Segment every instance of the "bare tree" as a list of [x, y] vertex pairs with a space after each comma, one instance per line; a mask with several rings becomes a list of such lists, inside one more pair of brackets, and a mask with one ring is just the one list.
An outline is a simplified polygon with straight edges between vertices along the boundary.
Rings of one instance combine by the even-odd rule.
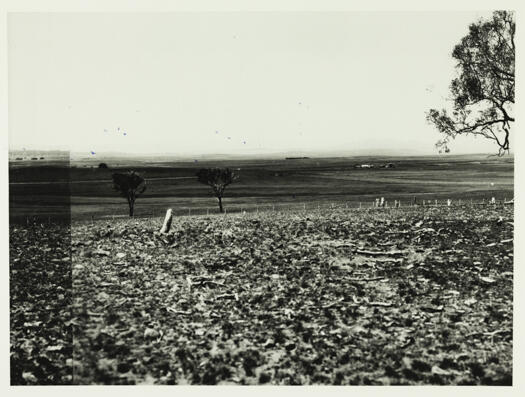
[[436, 126], [443, 137], [436, 145], [441, 150], [449, 152], [448, 143], [458, 135], [476, 135], [495, 141], [499, 147], [499, 156], [510, 150], [510, 122], [514, 122], [513, 109], [515, 93], [515, 46], [514, 42], [515, 28], [514, 13], [507, 11], [496, 11], [489, 21], [481, 20], [469, 26], [469, 32], [453, 50], [452, 56], [457, 62], [458, 75], [452, 82], [450, 87], [453, 101], [452, 115], [445, 110], [431, 109], [427, 114], [427, 120]]
[[238, 178], [233, 171], [228, 168], [220, 169], [222, 168], [206, 168], [198, 171], [197, 176], [199, 182], [207, 185], [212, 187], [214, 195], [218, 198], [219, 210], [222, 214], [224, 211], [222, 203], [222, 199], [224, 192], [225, 188], [232, 183]]
[[144, 178], [134, 171], [126, 173], [114, 173], [112, 176], [115, 190], [123, 197], [127, 199], [129, 207], [129, 216], [133, 218], [134, 212], [134, 206], [136, 198], [145, 192], [146, 188], [146, 182]]

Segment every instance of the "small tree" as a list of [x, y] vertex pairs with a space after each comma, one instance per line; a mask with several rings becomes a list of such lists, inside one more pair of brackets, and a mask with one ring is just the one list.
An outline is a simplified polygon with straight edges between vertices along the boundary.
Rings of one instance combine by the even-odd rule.
[[511, 122], [514, 122], [513, 110], [515, 91], [515, 46], [514, 42], [515, 28], [514, 13], [507, 11], [495, 11], [491, 20], [485, 21], [481, 20], [469, 26], [469, 32], [453, 50], [452, 56], [457, 62], [458, 77], [453, 80], [450, 87], [453, 98], [453, 109], [451, 115], [444, 110], [431, 109], [427, 114], [427, 120], [435, 126], [444, 137], [435, 146], [449, 152], [448, 143], [458, 135], [478, 135], [495, 141], [499, 147], [499, 156], [509, 151], [510, 145], [509, 138]]
[[207, 185], [212, 187], [214, 195], [218, 198], [219, 210], [222, 214], [224, 211], [222, 203], [222, 199], [224, 192], [225, 188], [232, 183], [238, 178], [233, 171], [228, 168], [223, 169], [217, 168], [206, 168], [198, 171], [197, 176], [199, 182]]
[[134, 206], [136, 198], [140, 196], [146, 189], [146, 182], [143, 177], [134, 171], [126, 173], [114, 173], [112, 176], [115, 190], [123, 197], [127, 199], [129, 207], [129, 216], [133, 218], [134, 210]]

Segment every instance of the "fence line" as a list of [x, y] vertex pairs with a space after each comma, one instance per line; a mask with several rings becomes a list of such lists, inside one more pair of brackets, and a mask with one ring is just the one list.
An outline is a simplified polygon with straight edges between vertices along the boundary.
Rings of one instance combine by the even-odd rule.
[[[224, 205], [224, 215], [256, 213], [263, 212], [307, 212], [331, 210], [375, 210], [405, 208], [425, 208], [448, 207], [473, 206], [494, 206], [508, 204], [507, 198], [497, 200], [493, 197], [490, 199], [483, 198], [477, 199], [423, 199], [413, 200], [391, 199], [390, 201], [382, 197], [373, 200], [363, 201], [337, 201], [320, 203], [315, 201], [309, 202], [286, 203], [280, 204], [270, 203], [266, 204], [256, 203], [249, 205], [247, 203]], [[170, 206], [173, 210], [174, 215], [179, 216], [203, 215], [210, 216], [220, 215], [218, 206], [196, 207], [187, 207], [189, 206], [178, 207]], [[164, 217], [166, 208], [161, 208], [147, 211], [149, 216], [156, 217]], [[138, 213], [137, 218], [142, 217]]]
[[[426, 208], [472, 206], [496, 207], [514, 203], [514, 199], [500, 195], [498, 199], [494, 197], [462, 198], [442, 198], [409, 199], [404, 195], [402, 199], [385, 197], [381, 206], [381, 198], [358, 201], [348, 201], [338, 200], [321, 202], [317, 201], [300, 201], [292, 203], [254, 203], [250, 205], [246, 202], [237, 204], [233, 203], [225, 203], [225, 215], [233, 215], [266, 212], [275, 212], [313, 213], [321, 211], [333, 210], [354, 211], [389, 210], [399, 208]], [[66, 217], [53, 214], [18, 215], [10, 217], [10, 225], [36, 223], [48, 224], [63, 223], [70, 224], [75, 220], [84, 221], [129, 219], [122, 205], [123, 210], [121, 214], [104, 215], [90, 214], [78, 214], [78, 218], [74, 213]], [[185, 216], [215, 216], [220, 214], [217, 205], [204, 207], [168, 205], [142, 208], [138, 204], [135, 214], [135, 219], [146, 218], [164, 218], [167, 208], [172, 207], [174, 216], [180, 217]]]

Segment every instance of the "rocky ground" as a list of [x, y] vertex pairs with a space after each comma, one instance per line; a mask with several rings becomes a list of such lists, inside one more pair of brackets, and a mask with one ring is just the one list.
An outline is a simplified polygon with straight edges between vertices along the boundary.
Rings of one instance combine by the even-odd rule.
[[[477, 206], [355, 210], [326, 210], [307, 212], [188, 217], [176, 218], [170, 234], [158, 235], [162, 219], [85, 222], [72, 224], [70, 245], [63, 243], [63, 252], [53, 250], [64, 233], [64, 227], [19, 226], [11, 228], [11, 344], [12, 384], [74, 383], [79, 384], [425, 384], [512, 384], [513, 207]], [[72, 262], [64, 259], [71, 248]]]

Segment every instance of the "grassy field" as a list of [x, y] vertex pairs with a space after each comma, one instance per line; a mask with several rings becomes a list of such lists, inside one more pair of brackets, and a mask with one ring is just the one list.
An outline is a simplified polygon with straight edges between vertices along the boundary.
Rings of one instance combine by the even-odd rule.
[[[227, 211], [254, 211], [265, 208], [315, 209], [319, 206], [371, 206], [376, 197], [384, 196], [388, 201], [401, 200], [406, 204], [423, 200], [444, 200], [448, 198], [479, 201], [495, 197], [499, 200], [513, 197], [513, 157], [468, 156], [391, 157], [315, 158], [295, 160], [233, 160], [185, 162], [161, 161], [157, 159], [104, 159], [110, 169], [98, 169], [98, 160], [30, 162], [10, 162], [10, 212], [12, 220], [23, 220], [28, 216], [40, 216], [44, 219], [70, 213], [73, 219], [102, 219], [106, 217], [127, 216], [126, 201], [117, 196], [112, 187], [111, 174], [116, 170], [135, 169], [146, 177], [148, 188], [145, 194], [137, 200], [135, 212], [137, 217], [161, 216], [170, 206], [177, 215], [206, 214], [217, 210], [217, 204], [208, 187], [198, 183], [194, 174], [201, 167], [229, 167], [235, 169], [240, 177], [238, 182], [228, 187], [224, 201]], [[357, 164], [381, 165], [392, 162], [396, 168], [356, 169]]]
[[162, 218], [104, 221], [76, 221], [70, 226], [23, 225], [11, 227], [11, 377], [13, 384], [65, 383], [84, 384], [327, 384], [377, 385], [394, 384], [457, 384], [512, 385], [513, 206], [465, 205], [453, 207], [426, 207], [268, 212], [176, 218], [170, 234], [158, 235]]

